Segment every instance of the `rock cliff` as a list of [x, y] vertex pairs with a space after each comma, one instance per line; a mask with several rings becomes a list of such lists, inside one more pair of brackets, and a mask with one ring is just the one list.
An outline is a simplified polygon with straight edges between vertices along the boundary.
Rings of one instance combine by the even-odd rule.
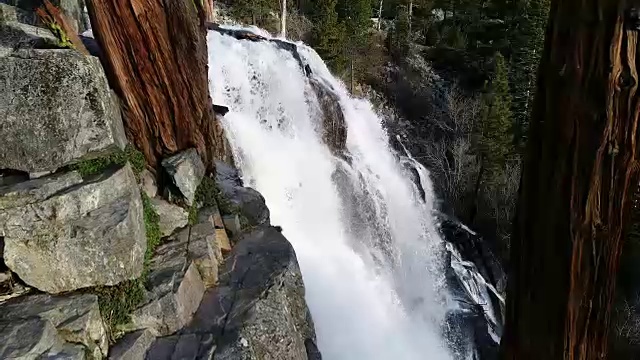
[[[195, 149], [186, 149], [162, 160], [158, 168], [149, 167], [125, 137], [120, 105], [114, 96], [98, 58], [57, 47], [57, 39], [34, 19], [32, 4], [25, 1], [0, 1], [0, 126], [0, 240], [0, 358], [23, 359], [279, 359], [320, 359], [312, 320], [304, 299], [304, 286], [293, 248], [276, 227], [271, 227], [268, 208], [258, 191], [244, 187], [232, 166], [218, 162], [218, 174], [206, 174], [203, 162]], [[61, 2], [62, 10], [70, 16], [79, 30], [85, 29], [81, 2]]]

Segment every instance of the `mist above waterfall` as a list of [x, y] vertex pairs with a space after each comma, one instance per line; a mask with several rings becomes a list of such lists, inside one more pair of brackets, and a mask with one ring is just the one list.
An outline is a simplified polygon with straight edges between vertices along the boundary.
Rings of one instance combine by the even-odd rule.
[[295, 248], [306, 286], [306, 296], [315, 324], [320, 349], [325, 359], [451, 359], [442, 328], [447, 308], [442, 260], [445, 247], [437, 232], [433, 212], [433, 197], [425, 169], [421, 169], [421, 189], [411, 180], [412, 160], [393, 151], [381, 119], [367, 101], [351, 98], [343, 84], [331, 75], [322, 61], [312, 49], [300, 44], [298, 50], [302, 61], [311, 71], [311, 76], [336, 95], [346, 121], [347, 137], [345, 150], [336, 156], [323, 140], [323, 112], [307, 75], [296, 58], [289, 52], [268, 41], [243, 41], [211, 31], [208, 37], [210, 56], [210, 84], [213, 101], [231, 109], [222, 121], [245, 185], [255, 188], [263, 194], [271, 211], [272, 222], [280, 226]]

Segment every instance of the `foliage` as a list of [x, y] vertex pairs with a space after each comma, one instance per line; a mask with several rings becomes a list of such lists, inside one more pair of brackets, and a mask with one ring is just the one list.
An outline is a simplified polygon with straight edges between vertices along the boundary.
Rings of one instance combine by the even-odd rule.
[[153, 255], [155, 248], [160, 244], [161, 236], [159, 224], [159, 216], [156, 212], [151, 204], [149, 197], [143, 192], [141, 192], [143, 207], [143, 214], [146, 233], [147, 245], [147, 249], [145, 254], [143, 274], [137, 279], [126, 281], [114, 286], [102, 286], [94, 288], [94, 292], [98, 295], [101, 313], [109, 330], [110, 341], [116, 340], [121, 326], [126, 325], [130, 320], [130, 315], [143, 301], [145, 289], [145, 284], [147, 281], [149, 263]]
[[109, 287], [105, 286], [96, 287], [93, 291], [98, 296], [100, 311], [109, 332], [109, 337], [111, 342], [115, 341], [118, 336], [119, 327], [130, 321], [130, 315], [144, 299], [144, 291], [143, 281], [136, 279], [123, 282], [117, 285]]
[[391, 42], [390, 50], [396, 59], [401, 59], [405, 57], [409, 51], [410, 37], [410, 31], [409, 14], [406, 6], [400, 6], [396, 17], [395, 26], [391, 35]]
[[161, 232], [159, 224], [160, 218], [152, 205], [149, 196], [142, 190], [141, 194], [143, 206], [143, 213], [147, 242], [147, 249], [145, 255], [145, 265], [148, 265], [148, 263], [152, 257], [156, 247], [160, 244], [161, 236]]
[[495, 57], [495, 74], [492, 82], [490, 91], [485, 95], [483, 103], [481, 127], [481, 133], [479, 143], [484, 165], [489, 173], [503, 169], [509, 156], [513, 154], [512, 141], [511, 97], [509, 87], [506, 62], [503, 56], [498, 52]]
[[244, 23], [254, 25], [265, 28], [270, 28], [270, 22], [274, 21], [272, 14], [274, 15], [278, 13], [279, 5], [279, 0], [234, 0], [232, 10], [232, 15], [237, 19]]
[[325, 61], [334, 72], [340, 73], [345, 70], [347, 62], [345, 51], [345, 25], [339, 21], [336, 9], [338, 0], [316, 0], [310, 6], [310, 11], [308, 15], [310, 19], [315, 26], [311, 33], [310, 43], [318, 53]]
[[526, 2], [517, 2], [516, 14], [511, 22], [510, 29], [511, 38], [510, 81], [512, 85], [512, 110], [514, 117], [514, 133], [516, 145], [523, 147], [526, 140], [526, 133], [528, 129], [528, 120], [535, 90], [538, 64], [542, 51], [549, 8], [549, 0], [533, 0]]
[[130, 163], [136, 177], [143, 171], [146, 165], [146, 162], [143, 154], [130, 145], [127, 145], [124, 150], [118, 150], [108, 155], [92, 159], [81, 161], [71, 166], [71, 170], [77, 170], [81, 175], [84, 178], [100, 174], [102, 173], [110, 167], [116, 165], [123, 166], [128, 162]]

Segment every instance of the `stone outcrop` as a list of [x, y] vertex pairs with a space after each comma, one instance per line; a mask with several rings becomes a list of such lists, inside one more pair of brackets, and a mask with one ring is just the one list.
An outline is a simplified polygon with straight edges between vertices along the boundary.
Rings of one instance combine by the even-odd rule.
[[18, 22], [17, 12], [15, 8], [4, 4], [0, 4], [0, 58], [8, 56], [19, 48], [43, 48], [50, 47], [58, 42], [54, 35], [47, 29], [36, 27]]
[[218, 208], [214, 206], [201, 209], [198, 215], [198, 219], [200, 223], [205, 223], [210, 224], [206, 227], [212, 226], [214, 228], [216, 245], [221, 251], [227, 252], [231, 250], [232, 246], [227, 234], [227, 230], [222, 218], [220, 212]]
[[222, 259], [221, 249], [216, 240], [215, 229], [209, 218], [201, 216], [201, 221], [188, 228], [175, 232], [166, 242], [157, 248], [151, 261], [149, 278], [150, 290], [146, 296], [146, 304], [134, 312], [132, 317], [133, 327], [137, 329], [148, 328], [156, 335], [170, 335], [188, 324], [199, 305], [204, 293], [205, 288], [213, 286], [218, 282], [218, 267]]
[[158, 190], [156, 180], [154, 175], [150, 171], [145, 169], [141, 173], [139, 176], [140, 178], [140, 182], [141, 190], [150, 198], [154, 198], [158, 194]]
[[[66, 16], [68, 21], [77, 32], [82, 32], [90, 28], [89, 20], [87, 15], [84, 11], [84, 0], [50, 0], [52, 4], [59, 8]], [[17, 13], [19, 21], [32, 25], [42, 25], [34, 10], [38, 7], [42, 6], [44, 0], [0, 0], [0, 3], [4, 3], [15, 6], [14, 11]]]
[[139, 330], [134, 332], [133, 332], [126, 335], [117, 342], [111, 349], [109, 356], [109, 360], [139, 360], [144, 359], [147, 351], [156, 338], [150, 330]]
[[171, 179], [172, 184], [176, 186], [177, 189], [187, 202], [187, 205], [191, 205], [194, 200], [197, 188], [205, 174], [205, 166], [197, 152], [196, 149], [190, 149], [172, 156], [162, 161], [162, 165]]
[[149, 350], [147, 359], [233, 359], [259, 360], [274, 359], [319, 359], [317, 351], [312, 321], [304, 300], [304, 286], [293, 248], [276, 228], [262, 226], [242, 236], [225, 263], [219, 286], [208, 290], [192, 323], [178, 334], [158, 339]]
[[162, 236], [168, 236], [172, 234], [174, 230], [186, 226], [188, 222], [188, 212], [183, 208], [165, 201], [157, 198], [150, 199], [152, 205], [159, 217], [159, 225]]
[[114, 285], [125, 280], [136, 278], [141, 275], [146, 242], [141, 199], [131, 166], [127, 165], [121, 168], [115, 169], [82, 183], [77, 173], [54, 175], [0, 188], [0, 209], [0, 230], [4, 235], [4, 260], [7, 266], [29, 285], [50, 293], [58, 293], [98, 285]]
[[339, 97], [335, 94], [330, 86], [311, 76], [309, 82], [316, 95], [321, 114], [323, 127], [323, 139], [328, 146], [335, 155], [340, 155], [346, 150], [347, 131], [347, 127], [343, 111], [340, 104]]
[[223, 196], [239, 209], [240, 213], [248, 220], [248, 226], [266, 225], [270, 225], [270, 212], [265, 203], [264, 197], [257, 191], [251, 188], [241, 186], [242, 182], [236, 170], [223, 162], [216, 162], [216, 182], [221, 191]]
[[[105, 328], [100, 314], [97, 296], [88, 294], [60, 296], [52, 296], [42, 294], [17, 298], [0, 305], [0, 358], [12, 358], [2, 356], [2, 352], [18, 348], [29, 358], [26, 354], [40, 354], [73, 353], [77, 354], [79, 349], [84, 357], [84, 350], [92, 359], [100, 359], [108, 353], [108, 341]], [[70, 344], [78, 344], [83, 345], [78, 349]], [[10, 345], [14, 342], [19, 342], [19, 346]]]
[[241, 224], [239, 218], [237, 214], [232, 214], [234, 215], [226, 215], [222, 218], [224, 225], [225, 229], [229, 231], [231, 234], [231, 236], [236, 236], [240, 234], [242, 230]]
[[126, 142], [118, 104], [110, 90], [99, 60], [93, 57], [85, 56], [74, 50], [58, 49], [19, 49], [4, 57], [0, 57], [0, 83], [3, 90], [0, 94], [0, 116], [3, 120], [3, 125], [0, 129], [0, 168], [15, 169], [33, 173], [51, 171], [76, 161], [101, 155], [118, 148], [123, 148]]

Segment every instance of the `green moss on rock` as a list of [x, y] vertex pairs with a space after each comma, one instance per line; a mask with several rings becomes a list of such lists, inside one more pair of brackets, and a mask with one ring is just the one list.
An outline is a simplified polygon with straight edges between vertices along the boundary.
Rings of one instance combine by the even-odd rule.
[[131, 165], [137, 179], [140, 173], [144, 170], [146, 162], [143, 154], [130, 145], [127, 145], [125, 149], [117, 151], [105, 156], [87, 160], [81, 161], [71, 166], [72, 170], [77, 170], [81, 175], [84, 178], [100, 174], [110, 167], [114, 165], [124, 166], [128, 161]]

